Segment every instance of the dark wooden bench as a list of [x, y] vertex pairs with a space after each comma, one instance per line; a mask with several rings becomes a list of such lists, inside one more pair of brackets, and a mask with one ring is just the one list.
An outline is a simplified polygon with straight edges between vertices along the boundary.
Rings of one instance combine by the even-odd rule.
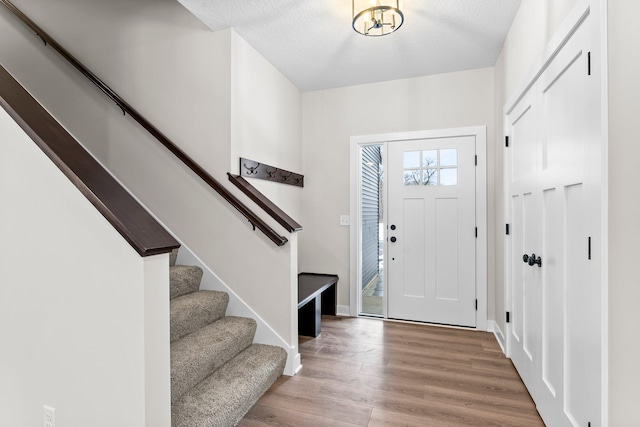
[[299, 335], [317, 337], [321, 330], [321, 314], [336, 316], [336, 288], [338, 280], [338, 275], [307, 273], [300, 273], [298, 276], [298, 329]]

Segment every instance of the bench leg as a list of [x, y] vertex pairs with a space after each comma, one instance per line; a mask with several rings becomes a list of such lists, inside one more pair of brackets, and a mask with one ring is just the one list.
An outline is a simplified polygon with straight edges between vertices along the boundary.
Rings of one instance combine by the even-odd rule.
[[337, 297], [336, 296], [336, 283], [327, 288], [321, 295], [322, 303], [322, 311], [321, 311], [323, 315], [330, 315], [335, 316], [336, 314]]
[[298, 309], [298, 331], [299, 335], [306, 336], [317, 337], [321, 331], [321, 318], [322, 306], [321, 297], [318, 296], [304, 306]]

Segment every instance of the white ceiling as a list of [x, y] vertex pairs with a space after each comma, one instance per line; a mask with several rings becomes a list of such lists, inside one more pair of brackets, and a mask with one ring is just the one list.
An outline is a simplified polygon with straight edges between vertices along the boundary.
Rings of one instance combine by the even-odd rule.
[[214, 31], [232, 28], [286, 76], [302, 91], [308, 91], [457, 71], [494, 66], [521, 0], [401, 0], [400, 5], [406, 21], [395, 33], [381, 37], [366, 37], [355, 32], [351, 26], [351, 0], [178, 0], [188, 9]]

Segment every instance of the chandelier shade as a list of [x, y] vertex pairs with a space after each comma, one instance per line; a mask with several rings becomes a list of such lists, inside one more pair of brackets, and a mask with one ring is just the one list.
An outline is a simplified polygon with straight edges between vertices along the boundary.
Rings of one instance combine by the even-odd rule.
[[399, 0], [352, 0], [352, 25], [354, 30], [359, 33], [366, 36], [381, 36], [389, 34], [397, 30], [402, 24], [404, 20], [404, 16], [399, 7]]

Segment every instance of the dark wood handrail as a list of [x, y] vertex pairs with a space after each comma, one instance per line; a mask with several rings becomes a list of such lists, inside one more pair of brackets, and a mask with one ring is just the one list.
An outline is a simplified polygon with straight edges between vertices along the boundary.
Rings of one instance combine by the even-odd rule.
[[294, 220], [257, 189], [241, 176], [228, 173], [229, 180], [238, 188], [259, 206], [288, 231], [293, 232], [302, 230], [302, 226]]
[[181, 246], [176, 240], [50, 115], [4, 68], [0, 66], [0, 104], [39, 147], [141, 256], [147, 256], [166, 253]]
[[261, 219], [215, 179], [159, 130], [148, 121], [121, 97], [86, 67], [8, 0], [0, 0], [2, 4], [6, 7], [19, 19], [36, 33], [36, 35], [60, 54], [122, 109], [123, 113], [128, 114], [180, 160], [246, 218], [254, 228], [258, 228], [278, 246], [282, 246], [289, 240], [280, 235]]

